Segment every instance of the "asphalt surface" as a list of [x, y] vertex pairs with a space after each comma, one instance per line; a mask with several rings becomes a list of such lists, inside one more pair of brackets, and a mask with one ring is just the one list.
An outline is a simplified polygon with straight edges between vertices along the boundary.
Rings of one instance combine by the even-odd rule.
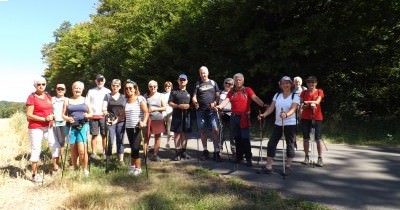
[[[192, 156], [192, 160], [185, 160], [185, 164], [198, 164], [203, 167], [219, 173], [224, 176], [232, 176], [237, 177], [251, 184], [277, 190], [282, 193], [285, 197], [298, 198], [323, 204], [333, 209], [400, 209], [400, 148], [388, 148], [331, 144], [327, 144], [328, 151], [324, 151], [324, 167], [312, 167], [301, 163], [304, 158], [304, 153], [302, 147], [302, 142], [298, 141], [298, 148], [290, 174], [283, 179], [282, 173], [282, 140], [278, 145], [277, 155], [274, 162], [274, 173], [270, 174], [258, 174], [256, 173], [265, 162], [266, 158], [266, 146], [269, 138], [263, 138], [262, 142], [263, 146], [262, 154], [263, 158], [259, 166], [257, 163], [259, 158], [260, 138], [254, 137], [252, 140], [253, 166], [249, 168], [243, 164], [235, 165], [229, 159], [224, 147], [223, 156], [224, 161], [219, 163], [212, 160], [199, 161], [198, 158], [201, 153], [197, 151], [197, 134], [193, 132], [190, 136], [188, 143], [188, 153]], [[168, 161], [174, 154], [172, 149], [170, 150], [163, 148], [159, 154], [163, 161]], [[212, 142], [208, 141], [208, 149], [211, 153], [213, 150]], [[166, 142], [165, 136], [162, 137], [162, 147], [164, 147]], [[200, 150], [202, 151], [201, 141], [200, 144]], [[150, 145], [153, 145], [151, 138]], [[173, 147], [173, 141], [171, 141]]]

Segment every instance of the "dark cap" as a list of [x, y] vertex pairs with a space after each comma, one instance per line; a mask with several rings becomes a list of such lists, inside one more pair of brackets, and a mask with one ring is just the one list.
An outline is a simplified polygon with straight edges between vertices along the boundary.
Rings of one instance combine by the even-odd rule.
[[308, 77], [307, 77], [306, 81], [310, 81], [317, 82], [317, 78], [314, 76], [310, 76]]
[[178, 78], [179, 79], [186, 79], [187, 81], [187, 75], [185, 74], [180, 74]]
[[105, 78], [103, 75], [99, 74], [97, 75], [96, 76], [96, 80], [102, 79], [106, 79]]

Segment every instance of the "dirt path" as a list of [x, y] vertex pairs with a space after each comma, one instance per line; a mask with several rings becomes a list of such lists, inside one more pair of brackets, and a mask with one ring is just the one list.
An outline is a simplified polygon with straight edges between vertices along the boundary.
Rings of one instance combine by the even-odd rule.
[[[0, 209], [39, 209], [43, 210], [52, 209], [63, 209], [62, 205], [67, 197], [68, 191], [65, 190], [52, 184], [52, 177], [48, 175], [45, 176], [45, 184], [43, 185], [34, 183], [29, 180], [30, 176], [29, 170], [26, 168], [29, 164], [28, 160], [22, 158], [19, 151], [21, 147], [18, 146], [19, 137], [9, 129], [9, 119], [0, 119], [0, 199]], [[10, 144], [11, 141], [15, 144]]]

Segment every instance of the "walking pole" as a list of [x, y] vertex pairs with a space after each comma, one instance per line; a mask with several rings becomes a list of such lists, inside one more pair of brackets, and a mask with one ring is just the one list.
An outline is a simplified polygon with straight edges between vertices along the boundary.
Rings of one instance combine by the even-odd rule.
[[107, 157], [108, 147], [109, 147], [109, 143], [108, 141], [110, 140], [109, 135], [109, 125], [110, 125], [106, 117], [106, 149], [105, 153], [106, 157], [106, 161], [105, 172], [106, 174], [109, 173], [108, 166], [109, 157]]
[[140, 137], [142, 142], [143, 140], [143, 144], [144, 160], [146, 172], [146, 176], [148, 179], [148, 173], [147, 158], [147, 144], [144, 139], [143, 133], [142, 129], [143, 131], [143, 128], [139, 128], [140, 130]]
[[[262, 151], [263, 147], [262, 149], [263, 133], [262, 129], [263, 127], [263, 120], [261, 119], [259, 119], [259, 123], [260, 137], [260, 142], [259, 153], [259, 157], [257, 163], [258, 166], [260, 161], [262, 162]], [[259, 115], [261, 114], [261, 110], [259, 110]]]
[[230, 161], [230, 157], [229, 152], [227, 147], [226, 142], [224, 138], [224, 130], [220, 115], [219, 114], [217, 111], [217, 116], [219, 124], [219, 145], [220, 143], [219, 147], [221, 148], [222, 147], [223, 149], [223, 145], [225, 142], [225, 147], [227, 152], [228, 158]]
[[313, 168], [315, 167], [315, 150], [314, 145], [315, 147], [314, 143], [316, 143], [315, 140], [315, 121], [314, 114], [312, 114], [312, 121], [310, 137], [311, 149], [311, 163], [310, 163]]
[[[282, 153], [282, 168], [283, 166], [282, 174], [282, 178], [285, 179], [286, 175], [287, 177], [285, 166], [285, 143], [286, 137], [285, 139], [284, 124], [284, 120], [285, 119], [281, 118], [282, 124], [282, 140], [283, 144]], [[283, 112], [283, 108], [281, 108], [281, 113]]]
[[64, 174], [65, 168], [65, 166], [67, 158], [68, 150], [70, 142], [71, 132], [72, 126], [69, 126], [68, 137], [67, 145], [66, 148], [64, 157], [65, 157], [63, 160], [62, 175], [62, 179]]

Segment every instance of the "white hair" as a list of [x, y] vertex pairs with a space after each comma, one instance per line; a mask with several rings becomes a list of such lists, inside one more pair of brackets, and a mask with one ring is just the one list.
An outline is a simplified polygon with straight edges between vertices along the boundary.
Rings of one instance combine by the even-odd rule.
[[302, 78], [298, 76], [294, 77], [294, 79], [295, 83], [297, 81], [299, 81], [301, 85], [302, 83]]
[[206, 66], [202, 66], [199, 68], [199, 72], [202, 70], [207, 71], [205, 72], [209, 73], [209, 71], [207, 67]]
[[72, 89], [77, 86], [82, 88], [83, 91], [84, 87], [84, 83], [80, 81], [75, 81], [72, 85]]
[[159, 86], [158, 85], [157, 81], [153, 80], [150, 80], [148, 84], [148, 86], [153, 86], [151, 85], [155, 86]]
[[234, 73], [233, 79], [240, 78], [244, 79], [244, 75], [241, 73], [236, 73], [235, 75]]
[[38, 77], [34, 79], [34, 84], [33, 82], [34, 87], [36, 87], [38, 83], [42, 83], [42, 82], [46, 83], [46, 79], [43, 77]]

